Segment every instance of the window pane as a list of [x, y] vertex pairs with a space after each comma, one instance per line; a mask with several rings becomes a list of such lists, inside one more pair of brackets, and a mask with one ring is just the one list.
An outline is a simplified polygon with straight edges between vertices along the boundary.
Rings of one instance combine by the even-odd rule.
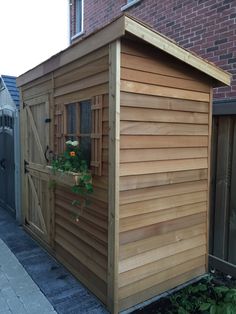
[[87, 101], [84, 101], [80, 102], [80, 133], [83, 134], [90, 134], [91, 132], [91, 103], [88, 99]]
[[75, 32], [76, 34], [82, 32], [82, 0], [76, 0], [76, 27]]
[[81, 137], [80, 140], [80, 147], [82, 154], [82, 158], [87, 161], [88, 168], [90, 166], [91, 154], [91, 138], [90, 136], [86, 137], [88, 136], [84, 137]]
[[[71, 104], [67, 105], [67, 134], [76, 134], [76, 115], [77, 117], [76, 110], [76, 104]], [[71, 139], [70, 135], [69, 138]]]

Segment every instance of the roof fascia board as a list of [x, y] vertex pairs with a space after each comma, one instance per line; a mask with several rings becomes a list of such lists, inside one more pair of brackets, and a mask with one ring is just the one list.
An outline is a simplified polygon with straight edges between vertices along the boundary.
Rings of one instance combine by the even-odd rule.
[[207, 62], [184, 49], [179, 46], [163, 36], [159, 34], [126, 16], [125, 17], [125, 27], [126, 31], [167, 53], [202, 72], [212, 77], [216, 80], [226, 85], [230, 85], [231, 81], [231, 75], [223, 70]]
[[108, 26], [107, 26], [76, 44], [76, 43], [54, 56], [25, 73], [17, 78], [17, 86], [19, 87], [26, 84], [59, 68], [84, 56], [89, 53], [106, 45], [112, 42], [125, 35], [125, 17], [124, 15], [117, 19]]

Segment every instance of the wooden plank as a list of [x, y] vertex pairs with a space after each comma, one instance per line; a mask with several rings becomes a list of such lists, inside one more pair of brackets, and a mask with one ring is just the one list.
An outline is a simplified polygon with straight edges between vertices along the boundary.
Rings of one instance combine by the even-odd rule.
[[[120, 126], [121, 135], [186, 135], [190, 136], [203, 135], [208, 135], [209, 130], [207, 125], [191, 124], [166, 123], [144, 122], [137, 122], [121, 121]], [[149, 137], [149, 141], [151, 142], [153, 138]]]
[[[174, 77], [169, 75], [168, 71], [161, 74], [151, 73], [153, 71], [151, 67], [147, 72], [136, 70], [136, 68], [121, 68], [121, 79], [124, 80], [137, 82], [162, 86], [166, 86], [170, 87], [177, 88], [183, 87], [186, 90], [198, 91], [202, 92], [209, 93], [209, 86], [200, 81], [194, 81], [186, 79], [183, 79], [180, 73], [180, 77]], [[126, 66], [128, 67], [131, 65], [127, 64]], [[160, 67], [157, 67], [157, 71], [158, 71]], [[161, 60], [158, 61], [161, 63]]]
[[97, 250], [102, 254], [105, 256], [107, 256], [107, 246], [103, 243], [99, 241], [93, 237], [87, 232], [83, 230], [82, 230], [73, 224], [61, 218], [60, 216], [56, 216], [55, 218], [55, 222], [57, 226], [59, 226], [72, 233], [72, 234], [80, 239], [96, 250]]
[[122, 80], [121, 83], [121, 91], [126, 92], [128, 92], [138, 94], [153, 95], [155, 96], [168, 97], [180, 99], [184, 99], [197, 101], [204, 102], [209, 102], [209, 95], [210, 94], [201, 92], [189, 91], [182, 89], [171, 88], [162, 86], [154, 85], [149, 84], [149, 85], [142, 83]]
[[120, 310], [124, 310], [131, 307], [132, 306], [140, 303], [146, 300], [156, 296], [164, 292], [176, 287], [181, 284], [188, 282], [188, 280], [195, 278], [205, 273], [207, 271], [206, 270], [205, 266], [184, 273], [180, 275], [164, 281], [163, 282], [153, 286], [129, 297], [120, 300], [119, 307]]
[[94, 224], [83, 219], [83, 217], [80, 217], [79, 223], [79, 227], [78, 224], [76, 222], [75, 218], [63, 209], [61, 208], [56, 204], [55, 208], [56, 214], [57, 215], [61, 217], [61, 219], [68, 221], [74, 225], [78, 225], [76, 226], [81, 230], [86, 232], [91, 236], [105, 244], [107, 243], [107, 232], [106, 232], [98, 227]]
[[217, 148], [218, 128], [218, 117], [214, 116], [213, 117], [212, 130], [212, 134], [211, 151], [212, 149], [211, 156], [211, 181], [210, 191], [209, 191], [211, 196], [210, 205], [210, 215], [209, 219], [210, 223], [209, 244], [209, 254], [213, 254], [214, 236], [214, 214], [215, 202], [216, 174], [217, 153]]
[[179, 194], [172, 196], [157, 198], [150, 200], [150, 199], [145, 201], [137, 202], [136, 198], [134, 203], [129, 204], [125, 205], [121, 205], [120, 210], [120, 218], [133, 217], [131, 216], [145, 214], [168, 209], [173, 208], [184, 205], [196, 203], [205, 201], [206, 203], [207, 197], [207, 191], [196, 192], [190, 192], [183, 194]]
[[226, 261], [215, 256], [211, 255], [209, 255], [209, 263], [210, 267], [211, 267], [220, 271], [224, 273], [225, 274], [233, 276], [235, 279], [236, 275], [236, 265], [232, 263]]
[[127, 217], [120, 219], [120, 232], [123, 232], [132, 230], [145, 227], [146, 226], [161, 222], [166, 221], [172, 220], [196, 214], [202, 212], [206, 212], [207, 210], [206, 206], [206, 202], [200, 202], [198, 203], [185, 205], [169, 209], [138, 215]]
[[82, 79], [78, 81], [74, 81], [71, 83], [60, 87], [55, 89], [54, 93], [54, 97], [64, 96], [64, 95], [79, 91], [85, 89], [106, 83], [108, 83], [109, 79], [109, 75], [108, 71], [104, 71], [95, 75], [90, 76], [86, 78]]
[[179, 241], [193, 237], [197, 235], [202, 234], [206, 232], [206, 229], [205, 224], [198, 224], [200, 225], [193, 226], [167, 233], [166, 233], [159, 235], [155, 235], [151, 237], [128, 243], [120, 246], [120, 260], [122, 260], [150, 250], [170, 244]]
[[119, 245], [119, 171], [119, 162], [120, 149], [119, 145], [120, 133], [120, 48], [120, 42], [118, 40], [110, 44], [109, 51], [109, 183], [108, 196], [109, 194], [108, 209], [109, 214], [108, 217], [108, 295], [107, 300], [108, 308], [113, 314], [118, 313], [118, 267]]
[[42, 231], [40, 232], [43, 232], [46, 237], [48, 233], [45, 222], [45, 218], [43, 216], [41, 207], [41, 203], [39, 199], [38, 194], [36, 190], [35, 186], [30, 174], [28, 175], [28, 179], [30, 186], [32, 194], [32, 195], [35, 199], [35, 202], [36, 208], [33, 209], [36, 210], [40, 223], [42, 227]]
[[213, 65], [207, 62], [177, 45], [159, 33], [156, 32], [152, 29], [140, 24], [128, 17], [125, 17], [125, 30], [143, 40], [145, 37], [145, 41], [183, 62], [191, 66], [199, 71], [212, 77], [219, 81], [222, 84], [230, 85], [230, 81], [231, 77], [228, 73]]
[[207, 169], [202, 169], [198, 170], [193, 170], [174, 172], [163, 173], [153, 174], [130, 176], [128, 176], [120, 177], [120, 191], [124, 191], [142, 188], [157, 186], [169, 184], [180, 183], [207, 179]]
[[154, 262], [128, 271], [121, 274], [120, 273], [119, 280], [119, 287], [123, 287], [132, 283], [132, 282], [136, 282], [147, 277], [154, 275], [160, 272], [177, 266], [189, 260], [189, 259], [193, 259], [201, 256], [206, 255], [206, 247], [207, 246], [204, 245], [191, 249], [175, 254], [174, 259], [173, 256], [169, 256], [160, 260]]
[[154, 161], [139, 162], [129, 163], [122, 163], [120, 166], [120, 176], [137, 175], [157, 173], [177, 171], [183, 171], [197, 169], [205, 169], [208, 167], [207, 158], [197, 158], [193, 159], [168, 160]]
[[170, 136], [158, 136], [158, 135], [150, 137], [151, 136], [141, 135], [137, 136], [131, 135], [127, 136], [127, 135], [123, 136], [121, 136], [121, 141], [120, 143], [121, 149], [142, 148], [142, 149], [151, 148], [162, 148], [179, 147], [177, 148], [186, 147], [208, 147], [208, 136], [174, 136], [176, 135]]
[[63, 103], [65, 104], [70, 103], [81, 101], [89, 99], [94, 96], [102, 94], [107, 94], [108, 92], [108, 84], [106, 83], [104, 84], [103, 84], [95, 86], [78, 91], [73, 92], [69, 94], [63, 95], [55, 98], [55, 104], [57, 105]]
[[[70, 245], [76, 249], [77, 249], [91, 260], [100, 266], [105, 270], [107, 269], [107, 257], [102, 254], [96, 249], [95, 249], [89, 245], [79, 238], [74, 235], [69, 231], [64, 228], [57, 225], [56, 227], [56, 231], [55, 235], [57, 240], [57, 237], [60, 237], [67, 241]], [[105, 280], [106, 282], [106, 277]]]
[[96, 261], [91, 260], [89, 256], [87, 256], [77, 248], [76, 248], [72, 245], [65, 239], [59, 235], [57, 233], [56, 235], [55, 242], [59, 244], [61, 246], [73, 256], [81, 263], [85, 266], [98, 277], [104, 281], [106, 281], [107, 275], [106, 270], [95, 262]]
[[[193, 69], [190, 70], [186, 64], [182, 64], [182, 66], [174, 59], [157, 49], [156, 53], [151, 49], [142, 54], [143, 47], [137, 48], [135, 41], [134, 43], [130, 44], [127, 53], [126, 51], [122, 52], [122, 57], [121, 61], [122, 68], [129, 69], [134, 69], [143, 72], [158, 74], [163, 76], [167, 76], [179, 79], [183, 79], [188, 80], [194, 82], [192, 83], [199, 81], [199, 74], [197, 75], [196, 71]], [[203, 81], [206, 86], [210, 84], [207, 81], [207, 77], [206, 76]], [[127, 44], [126, 48], [124, 47], [127, 51]]]
[[161, 110], [157, 109], [132, 107], [121, 107], [121, 121], [132, 121], [155, 122], [169, 122], [178, 123], [201, 124], [208, 124], [208, 114], [202, 113], [189, 112], [177, 111]]
[[48, 94], [52, 92], [52, 81], [50, 76], [49, 80], [46, 81], [40, 84], [34, 85], [32, 85], [32, 87], [25, 90], [23, 93], [24, 100], [26, 100], [28, 101], [32, 99], [33, 101], [35, 97], [40, 97], [40, 95], [45, 96], [43, 95]]
[[[199, 181], [174, 184], [163, 186], [153, 187], [134, 190], [120, 192], [120, 205], [132, 203], [129, 205], [124, 206], [127, 209], [136, 206], [137, 211], [144, 206], [140, 201], [145, 201], [145, 206], [148, 211], [148, 202], [152, 202], [153, 199], [157, 199], [163, 197], [171, 196], [176, 195], [188, 193], [200, 191], [207, 191], [207, 180], [203, 180]], [[122, 211], [123, 205], [120, 209]]]
[[217, 160], [216, 189], [215, 212], [215, 216], [214, 227], [218, 232], [215, 233], [214, 240], [214, 254], [215, 256], [223, 259], [227, 259], [228, 251], [227, 242], [228, 244], [229, 211], [230, 183], [230, 179], [229, 175], [231, 167], [231, 160], [232, 138], [232, 126], [233, 128], [231, 117], [228, 116], [219, 118], [218, 139], [218, 149], [217, 154], [218, 158]]
[[203, 148], [199, 147], [200, 148], [175, 148], [153, 149], [145, 149], [145, 154], [143, 149], [122, 149], [120, 153], [120, 163], [139, 162], [151, 161], [166, 160], [175, 160], [182, 159], [201, 158], [206, 157], [208, 156], [208, 152], [207, 148]]
[[171, 111], [192, 112], [208, 113], [208, 102], [201, 102], [192, 100], [178, 99], [173, 98], [156, 96], [148, 95], [136, 94], [134, 98], [133, 93], [121, 92], [121, 106], [141, 108], [160, 109]]
[[150, 225], [151, 226], [144, 227], [139, 229], [126, 232], [120, 233], [120, 245], [122, 245], [140, 240], [157, 235], [164, 234], [180, 229], [182, 229], [199, 224], [205, 223], [206, 215], [206, 213], [199, 213], [194, 215], [188, 216], [181, 218], [168, 221]]
[[75, 257], [65, 250], [63, 247], [56, 243], [55, 250], [55, 255], [58, 260], [69, 269], [69, 271], [77, 277], [82, 283], [86, 285], [86, 287], [96, 295], [102, 302], [106, 303], [106, 298], [107, 292], [106, 283], [98, 277], [92, 272], [84, 265], [78, 261]]
[[202, 234], [182, 241], [173, 243], [168, 245], [145, 252], [139, 254], [121, 261], [119, 263], [119, 273], [127, 272], [128, 271], [135, 268], [148, 264], [166, 257], [169, 256], [173, 256], [178, 253], [206, 244], [206, 238], [205, 234]]
[[44, 152], [42, 146], [38, 133], [38, 131], [30, 108], [26, 105], [26, 109], [28, 117], [28, 122], [30, 123], [33, 135], [35, 139], [36, 145], [37, 145], [39, 154], [42, 164], [45, 164], [46, 161], [45, 160]]
[[98, 59], [95, 54], [94, 56], [94, 60], [93, 60], [90, 55], [90, 62], [85, 64], [79, 65], [79, 64], [81, 60], [78, 60], [78, 61], [70, 71], [68, 71], [68, 66], [66, 66], [66, 68], [67, 72], [62, 75], [56, 77], [55, 80], [55, 88], [59, 88], [59, 87], [67, 85], [79, 80], [87, 78], [87, 77], [96, 75], [101, 72], [105, 72], [108, 68], [108, 54], [103, 57]]
[[229, 229], [228, 250], [228, 261], [236, 265], [236, 252], [235, 248], [236, 230], [236, 197], [235, 193], [236, 189], [236, 169], [235, 165], [236, 155], [236, 121], [234, 117], [233, 121], [234, 127], [233, 141], [232, 154], [232, 162], [231, 179], [230, 194], [229, 215]]
[[[212, 116], [213, 96], [213, 88], [211, 88], [210, 91], [209, 113], [209, 117], [208, 126], [209, 130], [208, 149], [208, 187], [207, 206], [207, 219], [206, 224], [207, 234], [206, 232], [207, 240], [207, 252], [209, 252], [209, 248], [210, 228], [210, 202], [211, 197], [210, 193], [211, 183], [211, 158], [212, 138]], [[206, 260], [205, 265], [206, 263], [206, 268], [208, 271], [208, 259], [206, 255]]]
[[173, 267], [151, 276], [134, 283], [132, 283], [119, 289], [119, 295], [120, 299], [124, 299], [128, 296], [138, 293], [151, 287], [157, 284], [167, 280], [191, 270], [199, 267], [204, 266], [205, 260], [205, 255], [204, 255], [193, 259], [192, 259], [174, 267]]
[[88, 65], [96, 60], [102, 59], [103, 58], [107, 56], [107, 58], [109, 53], [109, 49], [108, 45], [105, 45], [105, 46], [98, 49], [88, 54], [69, 63], [62, 67], [58, 68], [54, 71], [54, 74], [55, 80], [60, 78], [58, 77], [63, 77], [72, 72], [77, 70], [77, 69], [85, 66]]

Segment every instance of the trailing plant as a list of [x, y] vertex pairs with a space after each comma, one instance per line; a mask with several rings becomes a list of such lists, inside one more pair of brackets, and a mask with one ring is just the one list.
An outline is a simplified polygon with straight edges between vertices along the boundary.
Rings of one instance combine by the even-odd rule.
[[[75, 182], [71, 189], [73, 193], [77, 194], [77, 195], [81, 196], [84, 201], [82, 202], [77, 200], [73, 200], [72, 203], [74, 205], [79, 205], [82, 211], [85, 206], [88, 199], [88, 195], [93, 192], [92, 177], [90, 172], [88, 168], [87, 162], [83, 158], [83, 156], [78, 144], [78, 141], [72, 141], [70, 140], [66, 142], [66, 148], [62, 155], [56, 156], [52, 159], [51, 164], [52, 170], [54, 174], [58, 171], [62, 175], [66, 173], [71, 173], [75, 178]], [[78, 217], [75, 219], [78, 220]]]

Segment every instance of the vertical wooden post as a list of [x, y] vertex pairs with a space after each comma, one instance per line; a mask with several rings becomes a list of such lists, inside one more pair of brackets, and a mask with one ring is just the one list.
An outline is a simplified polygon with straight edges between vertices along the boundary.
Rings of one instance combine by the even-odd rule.
[[27, 119], [26, 115], [27, 113], [25, 109], [24, 108], [24, 102], [21, 88], [20, 91], [20, 144], [21, 142], [20, 149], [20, 168], [21, 186], [20, 190], [21, 196], [21, 223], [25, 225], [25, 220], [28, 219], [28, 180], [27, 176], [25, 172], [25, 163], [26, 159], [28, 156], [27, 127]]
[[206, 251], [206, 270], [208, 270], [208, 261], [209, 247], [210, 235], [209, 231], [210, 227], [210, 212], [211, 196], [211, 192], [210, 194], [211, 188], [211, 154], [212, 134], [212, 118], [213, 94], [213, 88], [211, 88], [210, 91], [209, 111], [208, 114], [208, 160], [208, 187], [207, 206], [207, 220], [206, 224], [207, 224], [206, 228], [207, 232], [206, 237], [207, 235], [206, 244], [207, 242]]
[[107, 302], [108, 308], [113, 314], [118, 313], [118, 268], [119, 246], [119, 173], [120, 127], [120, 41], [118, 40], [110, 44], [109, 51], [109, 199], [108, 238], [108, 298]]

